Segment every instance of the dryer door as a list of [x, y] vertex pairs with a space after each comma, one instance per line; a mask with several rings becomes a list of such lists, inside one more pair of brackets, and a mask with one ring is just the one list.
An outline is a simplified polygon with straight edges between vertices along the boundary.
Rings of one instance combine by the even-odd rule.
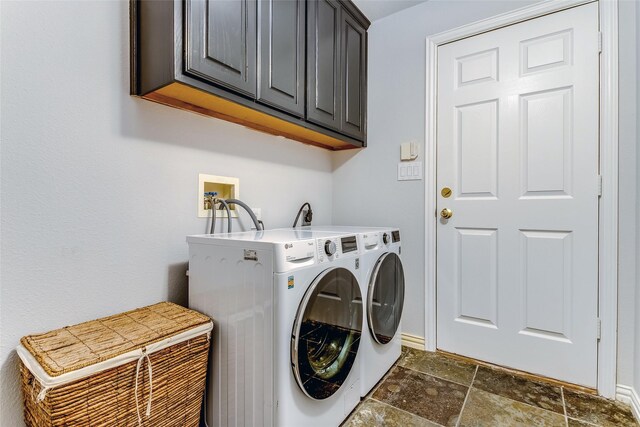
[[404, 304], [405, 283], [402, 262], [397, 254], [390, 252], [382, 255], [378, 260], [373, 270], [368, 288], [367, 309], [369, 328], [374, 339], [380, 344], [386, 344], [392, 340], [396, 333], [399, 326]]
[[346, 268], [331, 268], [321, 273], [308, 288], [298, 309], [292, 333], [291, 354], [293, 370], [297, 383], [306, 395], [317, 400], [326, 399], [335, 393], [346, 379], [353, 366], [359, 346], [363, 319], [362, 298], [357, 278]]

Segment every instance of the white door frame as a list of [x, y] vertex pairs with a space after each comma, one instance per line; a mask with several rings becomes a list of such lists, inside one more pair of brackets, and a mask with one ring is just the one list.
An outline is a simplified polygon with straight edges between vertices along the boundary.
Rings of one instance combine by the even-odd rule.
[[[600, 62], [600, 173], [602, 177], [602, 193], [599, 206], [599, 315], [601, 322], [601, 337], [598, 348], [598, 391], [600, 395], [611, 398], [615, 397], [616, 386], [618, 253], [618, 0], [599, 0], [599, 16], [602, 39]], [[436, 202], [437, 195], [436, 180], [437, 64], [437, 52], [440, 45], [569, 8], [592, 2], [597, 0], [546, 0], [539, 3], [457, 28], [428, 37], [426, 41], [426, 135], [425, 212], [425, 350], [435, 351], [437, 347], [436, 286], [436, 227], [437, 223]]]

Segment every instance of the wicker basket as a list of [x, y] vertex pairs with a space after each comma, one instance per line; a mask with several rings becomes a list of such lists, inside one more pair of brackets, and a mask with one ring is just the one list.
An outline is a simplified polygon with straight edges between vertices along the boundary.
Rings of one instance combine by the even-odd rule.
[[21, 360], [21, 372], [25, 422], [29, 426], [198, 426], [205, 383], [210, 336], [213, 324], [209, 317], [167, 302], [37, 335], [25, 336], [17, 350]]

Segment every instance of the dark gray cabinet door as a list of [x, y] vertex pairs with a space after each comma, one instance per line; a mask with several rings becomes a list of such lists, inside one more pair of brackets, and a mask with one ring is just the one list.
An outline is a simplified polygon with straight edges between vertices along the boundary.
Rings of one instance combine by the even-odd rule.
[[260, 0], [258, 8], [258, 100], [296, 115], [300, 117], [304, 117], [305, 59], [305, 0]]
[[331, 0], [312, 0], [308, 2], [307, 29], [307, 120], [333, 129], [340, 130], [341, 115], [340, 64], [340, 39], [341, 7], [339, 3]]
[[198, 77], [230, 88], [252, 97], [256, 96], [256, 54], [257, 34], [256, 30], [257, 10], [256, 0], [186, 0], [186, 72]]
[[366, 30], [349, 14], [345, 12], [342, 14], [341, 33], [341, 86], [342, 92], [341, 99], [342, 103], [341, 110], [341, 131], [346, 134], [358, 139], [364, 140], [366, 125]]

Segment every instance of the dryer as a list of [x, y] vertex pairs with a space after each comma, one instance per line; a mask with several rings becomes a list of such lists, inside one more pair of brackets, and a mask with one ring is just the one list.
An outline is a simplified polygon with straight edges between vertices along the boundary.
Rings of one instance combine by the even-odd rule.
[[214, 318], [214, 328], [207, 400], [207, 421], [209, 426], [306, 426], [338, 426], [360, 401], [360, 352], [363, 323], [363, 304], [358, 266], [359, 258], [358, 236], [354, 233], [337, 233], [293, 230], [289, 229], [212, 235], [189, 236], [189, 306]]
[[327, 226], [312, 226], [305, 229], [321, 232], [343, 232], [354, 233], [358, 235], [360, 254], [360, 277], [362, 288], [366, 326], [361, 341], [361, 388], [360, 393], [362, 397], [366, 396], [400, 357], [401, 351], [401, 318], [404, 305], [405, 284], [404, 271], [401, 259], [401, 250], [400, 231], [394, 228], [374, 227]]

